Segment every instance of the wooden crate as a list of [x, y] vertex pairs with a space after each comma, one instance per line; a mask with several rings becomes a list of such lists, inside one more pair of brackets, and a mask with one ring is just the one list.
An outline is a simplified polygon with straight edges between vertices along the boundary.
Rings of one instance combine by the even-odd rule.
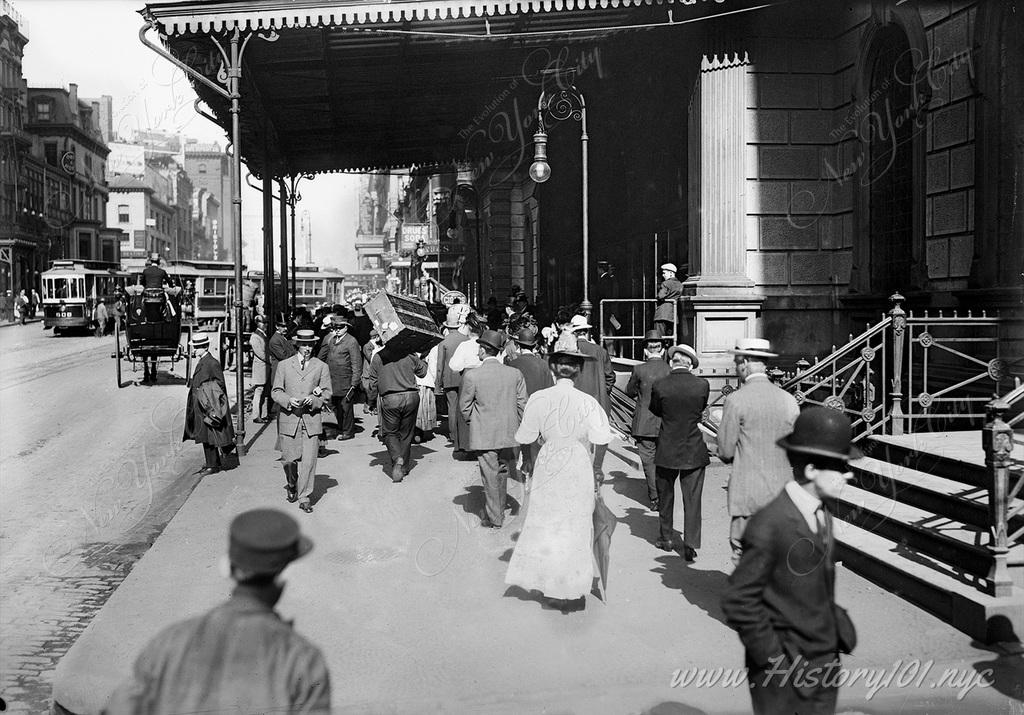
[[401, 353], [419, 353], [429, 349], [441, 341], [443, 337], [437, 324], [424, 302], [411, 297], [381, 291], [367, 302], [364, 309], [384, 343], [390, 348]]

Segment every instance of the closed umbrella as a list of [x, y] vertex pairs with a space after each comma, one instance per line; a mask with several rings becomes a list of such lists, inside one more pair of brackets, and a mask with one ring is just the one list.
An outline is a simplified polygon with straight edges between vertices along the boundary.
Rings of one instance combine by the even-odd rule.
[[598, 487], [595, 494], [595, 503], [593, 515], [593, 553], [598, 566], [599, 574], [602, 586], [602, 600], [607, 604], [607, 584], [610, 554], [610, 547], [613, 532], [617, 523], [617, 519], [605, 503]]

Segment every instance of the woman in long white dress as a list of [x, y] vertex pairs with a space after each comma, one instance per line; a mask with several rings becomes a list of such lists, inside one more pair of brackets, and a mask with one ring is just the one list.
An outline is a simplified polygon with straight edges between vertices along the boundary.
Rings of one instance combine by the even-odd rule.
[[[507, 584], [542, 592], [551, 604], [565, 611], [581, 609], [591, 588], [594, 575], [592, 514], [594, 509], [596, 474], [600, 473], [606, 448], [611, 436], [607, 415], [595, 399], [575, 388], [574, 383], [587, 356], [577, 350], [576, 339], [570, 334], [565, 334], [557, 341], [549, 362], [556, 379], [555, 386], [536, 392], [529, 399], [515, 439], [522, 444], [534, 444], [539, 439], [542, 445], [535, 458], [526, 519], [513, 553], [505, 580]], [[593, 457], [589, 445], [595, 445]]]

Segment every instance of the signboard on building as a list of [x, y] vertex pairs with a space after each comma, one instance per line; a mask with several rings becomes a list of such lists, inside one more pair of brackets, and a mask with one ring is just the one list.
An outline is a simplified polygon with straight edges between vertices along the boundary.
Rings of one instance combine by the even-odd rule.
[[145, 177], [145, 147], [141, 145], [128, 144], [112, 142], [108, 144], [110, 151], [107, 160], [108, 175], [130, 175], [141, 179]]

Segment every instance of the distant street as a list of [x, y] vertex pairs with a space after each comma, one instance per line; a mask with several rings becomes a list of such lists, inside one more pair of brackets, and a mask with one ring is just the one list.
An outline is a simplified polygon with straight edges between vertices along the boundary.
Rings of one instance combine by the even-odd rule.
[[[116, 387], [112, 337], [99, 339], [88, 335], [55, 337], [38, 323], [0, 328], [0, 489], [3, 495], [3, 518], [0, 524], [0, 571], [4, 576], [0, 596], [0, 694], [13, 712], [47, 712], [53, 668], [195, 485], [190, 476], [202, 462], [202, 451], [180, 441], [185, 391], [184, 380], [161, 373], [160, 385]], [[126, 365], [125, 381], [142, 377]]]

